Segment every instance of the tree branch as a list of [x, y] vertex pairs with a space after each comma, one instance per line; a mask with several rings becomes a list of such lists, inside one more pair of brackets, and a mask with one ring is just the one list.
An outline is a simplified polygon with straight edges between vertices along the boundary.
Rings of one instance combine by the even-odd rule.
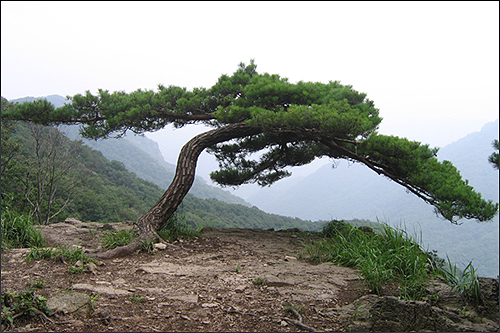
[[320, 142], [324, 144], [331, 149], [335, 150], [340, 151], [351, 159], [355, 160], [364, 164], [377, 173], [385, 176], [389, 178], [398, 184], [406, 188], [411, 192], [426, 202], [436, 207], [437, 207], [437, 202], [431, 197], [423, 194], [428, 194], [423, 190], [417, 188], [406, 182], [402, 179], [388, 172], [388, 171], [383, 168], [388, 168], [387, 167], [370, 160], [365, 157], [359, 155], [337, 144], [334, 140], [328, 139], [322, 139]]

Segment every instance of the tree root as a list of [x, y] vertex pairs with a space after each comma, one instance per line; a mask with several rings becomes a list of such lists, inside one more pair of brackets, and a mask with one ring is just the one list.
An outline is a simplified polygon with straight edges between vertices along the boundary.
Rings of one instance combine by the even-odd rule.
[[[111, 259], [129, 256], [142, 248], [143, 244], [140, 239], [136, 239], [127, 245], [117, 247], [113, 249], [103, 252], [94, 253], [89, 256], [98, 259]], [[185, 250], [185, 248], [171, 244], [159, 238], [159, 242], [164, 244], [172, 248]]]
[[92, 254], [91, 256], [98, 259], [111, 259], [115, 258], [124, 257], [132, 254], [138, 250], [141, 249], [142, 245], [139, 241], [136, 240], [131, 243], [127, 245], [123, 246], [120, 246], [110, 250], [104, 252], [96, 253]]

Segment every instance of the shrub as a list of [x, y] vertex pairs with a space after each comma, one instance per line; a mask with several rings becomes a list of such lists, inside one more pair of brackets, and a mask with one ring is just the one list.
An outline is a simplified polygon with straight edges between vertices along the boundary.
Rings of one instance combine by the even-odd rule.
[[323, 236], [329, 238], [333, 238], [340, 234], [344, 233], [346, 231], [351, 227], [349, 224], [342, 220], [332, 220], [327, 224], [323, 227], [322, 232]]
[[34, 318], [37, 315], [43, 317], [46, 315], [51, 315], [51, 311], [46, 304], [47, 299], [45, 297], [36, 295], [33, 288], [30, 288], [22, 292], [18, 292], [14, 293], [10, 291], [1, 292], [1, 304], [2, 310], [1, 317], [3, 326], [5, 322], [7, 327], [12, 325], [15, 319], [22, 317]]

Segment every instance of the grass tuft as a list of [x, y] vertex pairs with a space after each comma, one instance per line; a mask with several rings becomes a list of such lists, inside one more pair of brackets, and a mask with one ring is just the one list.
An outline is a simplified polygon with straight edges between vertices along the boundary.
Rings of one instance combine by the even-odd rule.
[[103, 247], [107, 249], [113, 249], [117, 247], [126, 245], [130, 244], [133, 240], [135, 236], [135, 232], [132, 230], [126, 231], [128, 230], [121, 230], [119, 231], [109, 231], [105, 233], [101, 236], [100, 241]]
[[483, 302], [480, 289], [479, 281], [477, 277], [475, 268], [470, 261], [462, 271], [454, 263], [453, 265], [447, 255], [447, 262], [443, 263], [438, 269], [438, 274], [444, 278], [447, 284], [451, 286], [465, 297], [471, 299], [477, 305], [483, 305]]
[[333, 221], [325, 225], [322, 232], [325, 238], [306, 247], [306, 252], [313, 260], [321, 262], [326, 261], [334, 262], [339, 265], [356, 268], [364, 278], [364, 283], [375, 293], [380, 294], [384, 286], [389, 282], [396, 282], [401, 286], [402, 296], [408, 299], [419, 300], [424, 296], [425, 288], [425, 283], [428, 279], [430, 269], [428, 253], [422, 250], [415, 240], [408, 236], [405, 231], [393, 228], [385, 224], [380, 234], [356, 228], [343, 221]]
[[158, 234], [162, 239], [168, 242], [172, 242], [178, 239], [183, 238], [192, 238], [201, 236], [199, 232], [190, 228], [186, 222], [185, 219], [182, 208], [181, 210], [175, 212], [163, 226], [159, 231]]
[[2, 207], [1, 220], [1, 249], [19, 248], [40, 247], [45, 246], [45, 242], [40, 231], [34, 228], [34, 223], [30, 216], [20, 214], [12, 210], [8, 206]]

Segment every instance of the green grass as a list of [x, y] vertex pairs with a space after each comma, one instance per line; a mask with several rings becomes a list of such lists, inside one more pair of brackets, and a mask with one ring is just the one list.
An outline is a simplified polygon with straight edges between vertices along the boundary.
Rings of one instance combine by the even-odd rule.
[[307, 246], [305, 252], [312, 259], [319, 262], [330, 261], [339, 265], [358, 269], [367, 287], [377, 294], [381, 293], [384, 286], [389, 282], [396, 282], [401, 288], [403, 298], [418, 300], [424, 296], [425, 288], [425, 283], [428, 279], [432, 266], [429, 254], [421, 249], [417, 242], [403, 230], [396, 229], [384, 224], [382, 230], [376, 233], [364, 228], [358, 229], [342, 221], [332, 221], [323, 228], [324, 239]]
[[56, 249], [50, 248], [42, 248], [32, 247], [26, 255], [25, 260], [28, 262], [39, 260], [50, 260], [61, 256], [66, 262], [70, 264], [74, 264], [79, 261], [84, 262], [97, 262], [94, 258], [89, 257], [81, 248], [68, 249], [67, 247], [60, 247]]
[[128, 230], [121, 230], [119, 231], [112, 231], [106, 232], [102, 237], [101, 235], [100, 241], [103, 247], [107, 249], [112, 249], [121, 246], [127, 245], [131, 243], [135, 236], [135, 232], [132, 230], [126, 231]]
[[464, 296], [470, 299], [477, 305], [483, 305], [483, 301], [481, 296], [480, 287], [475, 268], [472, 264], [472, 261], [468, 263], [464, 269], [460, 270], [456, 265], [451, 263], [449, 257], [447, 257], [447, 262], [443, 263], [438, 269], [438, 273], [444, 278], [447, 284]]
[[146, 301], [145, 297], [142, 296], [138, 294], [133, 294], [130, 299], [132, 303], [144, 303]]
[[11, 210], [7, 205], [6, 207], [2, 207], [1, 218], [1, 249], [19, 248], [40, 247], [45, 246], [45, 241], [42, 236], [41, 232], [35, 229], [33, 220], [29, 216], [23, 215]]
[[38, 279], [33, 279], [28, 281], [28, 288], [31, 289], [44, 289], [45, 287], [45, 283], [42, 277]]
[[[69, 249], [65, 247], [60, 247], [56, 249], [50, 248], [42, 248], [32, 247], [25, 257], [26, 262], [30, 262], [40, 260], [51, 260], [57, 258], [61, 258], [70, 265], [67, 270], [71, 273], [76, 274], [84, 272], [88, 270], [88, 263], [92, 262], [96, 264], [97, 260], [88, 256], [83, 250], [79, 248]], [[74, 265], [80, 260], [81, 265]]]
[[181, 206], [180, 210], [176, 211], [163, 226], [159, 231], [158, 234], [162, 239], [168, 242], [171, 242], [181, 238], [191, 238], [200, 236], [199, 232], [190, 228], [186, 222], [182, 207]]

